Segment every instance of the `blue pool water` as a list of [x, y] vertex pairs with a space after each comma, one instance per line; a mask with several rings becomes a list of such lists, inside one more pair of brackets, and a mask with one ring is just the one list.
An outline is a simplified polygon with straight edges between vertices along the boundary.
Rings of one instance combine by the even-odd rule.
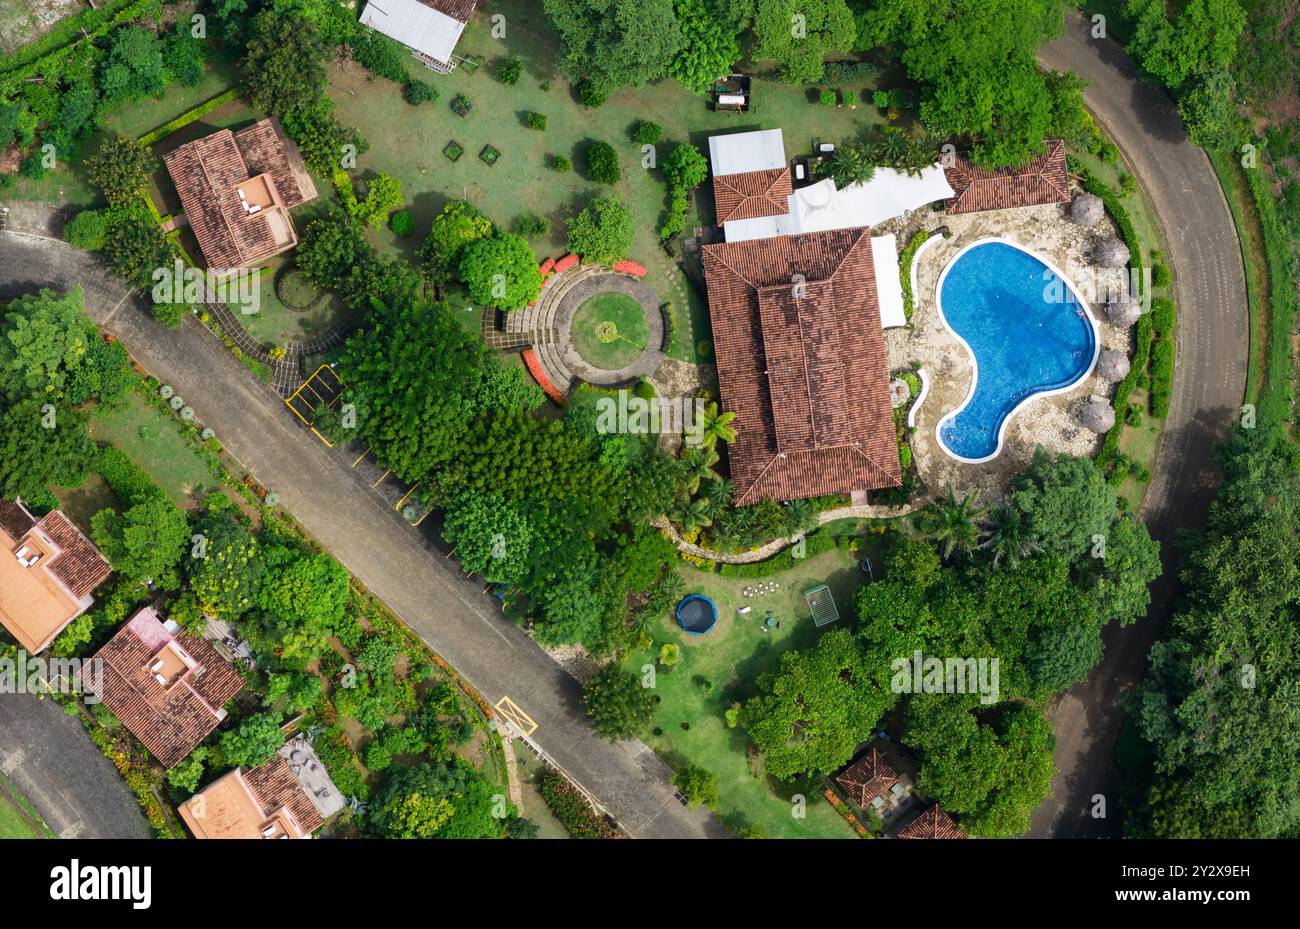
[[962, 407], [944, 417], [938, 427], [939, 442], [955, 457], [971, 460], [989, 459], [998, 453], [1002, 427], [1016, 407], [1034, 394], [1063, 389], [1077, 382], [1089, 371], [1096, 353], [1096, 337], [1091, 320], [1072, 289], [1034, 255], [1002, 242], [990, 241], [975, 245], [959, 255], [940, 284], [939, 308], [949, 327], [963, 339], [974, 354], [977, 372], [974, 390]]

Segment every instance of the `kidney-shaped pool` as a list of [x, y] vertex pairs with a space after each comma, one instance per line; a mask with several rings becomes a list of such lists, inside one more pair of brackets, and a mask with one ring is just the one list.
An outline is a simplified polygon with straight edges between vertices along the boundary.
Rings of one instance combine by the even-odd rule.
[[974, 380], [964, 403], [941, 419], [936, 430], [940, 446], [952, 457], [969, 462], [987, 461], [1000, 453], [1005, 426], [1018, 407], [1033, 396], [1069, 390], [1090, 372], [1099, 351], [1096, 324], [1076, 289], [1051, 265], [1021, 247], [1003, 239], [983, 239], [962, 249], [942, 272], [937, 289], [938, 310], [945, 324], [965, 345], [974, 359]]

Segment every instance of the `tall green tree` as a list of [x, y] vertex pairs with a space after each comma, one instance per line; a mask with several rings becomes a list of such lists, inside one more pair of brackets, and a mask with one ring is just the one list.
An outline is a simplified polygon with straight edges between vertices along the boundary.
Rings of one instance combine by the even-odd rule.
[[666, 75], [683, 43], [683, 35], [671, 0], [543, 0], [543, 9], [560, 36], [561, 46], [560, 67], [575, 81], [590, 87], [600, 98], [622, 87], [642, 85]]
[[618, 740], [632, 738], [647, 724], [655, 706], [653, 691], [645, 687], [637, 676], [617, 665], [608, 665], [589, 680], [584, 690], [584, 701], [594, 729], [605, 739]]
[[857, 29], [854, 16], [845, 0], [768, 0], [758, 4], [753, 27], [755, 42], [750, 54], [756, 59], [780, 61], [782, 78], [789, 83], [815, 83], [823, 78], [826, 56], [834, 52], [844, 52], [853, 48]]
[[674, 0], [674, 8], [682, 34], [682, 44], [670, 66], [670, 74], [688, 89], [698, 93], [709, 90], [717, 79], [727, 76], [740, 55], [736, 29], [717, 13], [709, 0]]

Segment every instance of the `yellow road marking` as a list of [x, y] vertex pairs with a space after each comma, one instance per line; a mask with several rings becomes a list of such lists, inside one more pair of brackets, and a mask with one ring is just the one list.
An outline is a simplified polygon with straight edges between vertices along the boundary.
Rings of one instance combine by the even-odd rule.
[[384, 473], [377, 481], [372, 484], [372, 489], [378, 487], [380, 483], [382, 483], [391, 472], [391, 469], [387, 469]]
[[394, 510], [400, 510], [401, 506], [407, 499], [419, 486], [419, 482], [416, 482], [403, 496], [395, 505]]
[[513, 726], [525, 735], [530, 737], [539, 726], [535, 721], [507, 696], [503, 696], [495, 705], [498, 712]]
[[369, 447], [366, 450], [362, 452], [360, 456], [353, 462], [351, 467], [355, 468], [366, 456], [369, 452]]

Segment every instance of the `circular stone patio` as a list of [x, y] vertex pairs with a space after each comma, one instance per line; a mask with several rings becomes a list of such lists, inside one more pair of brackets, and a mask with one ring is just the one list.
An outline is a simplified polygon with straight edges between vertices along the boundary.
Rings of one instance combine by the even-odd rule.
[[[658, 369], [664, 358], [662, 349], [665, 333], [665, 325], [658, 295], [651, 287], [641, 281], [613, 271], [609, 271], [586, 278], [566, 293], [556, 311], [554, 324], [559, 336], [558, 345], [564, 363], [576, 378], [600, 387], [614, 387], [624, 385]], [[643, 309], [647, 333], [644, 349], [624, 365], [613, 369], [601, 368], [587, 362], [573, 344], [573, 324], [576, 313], [593, 298], [610, 293], [621, 294], [635, 300]]]

